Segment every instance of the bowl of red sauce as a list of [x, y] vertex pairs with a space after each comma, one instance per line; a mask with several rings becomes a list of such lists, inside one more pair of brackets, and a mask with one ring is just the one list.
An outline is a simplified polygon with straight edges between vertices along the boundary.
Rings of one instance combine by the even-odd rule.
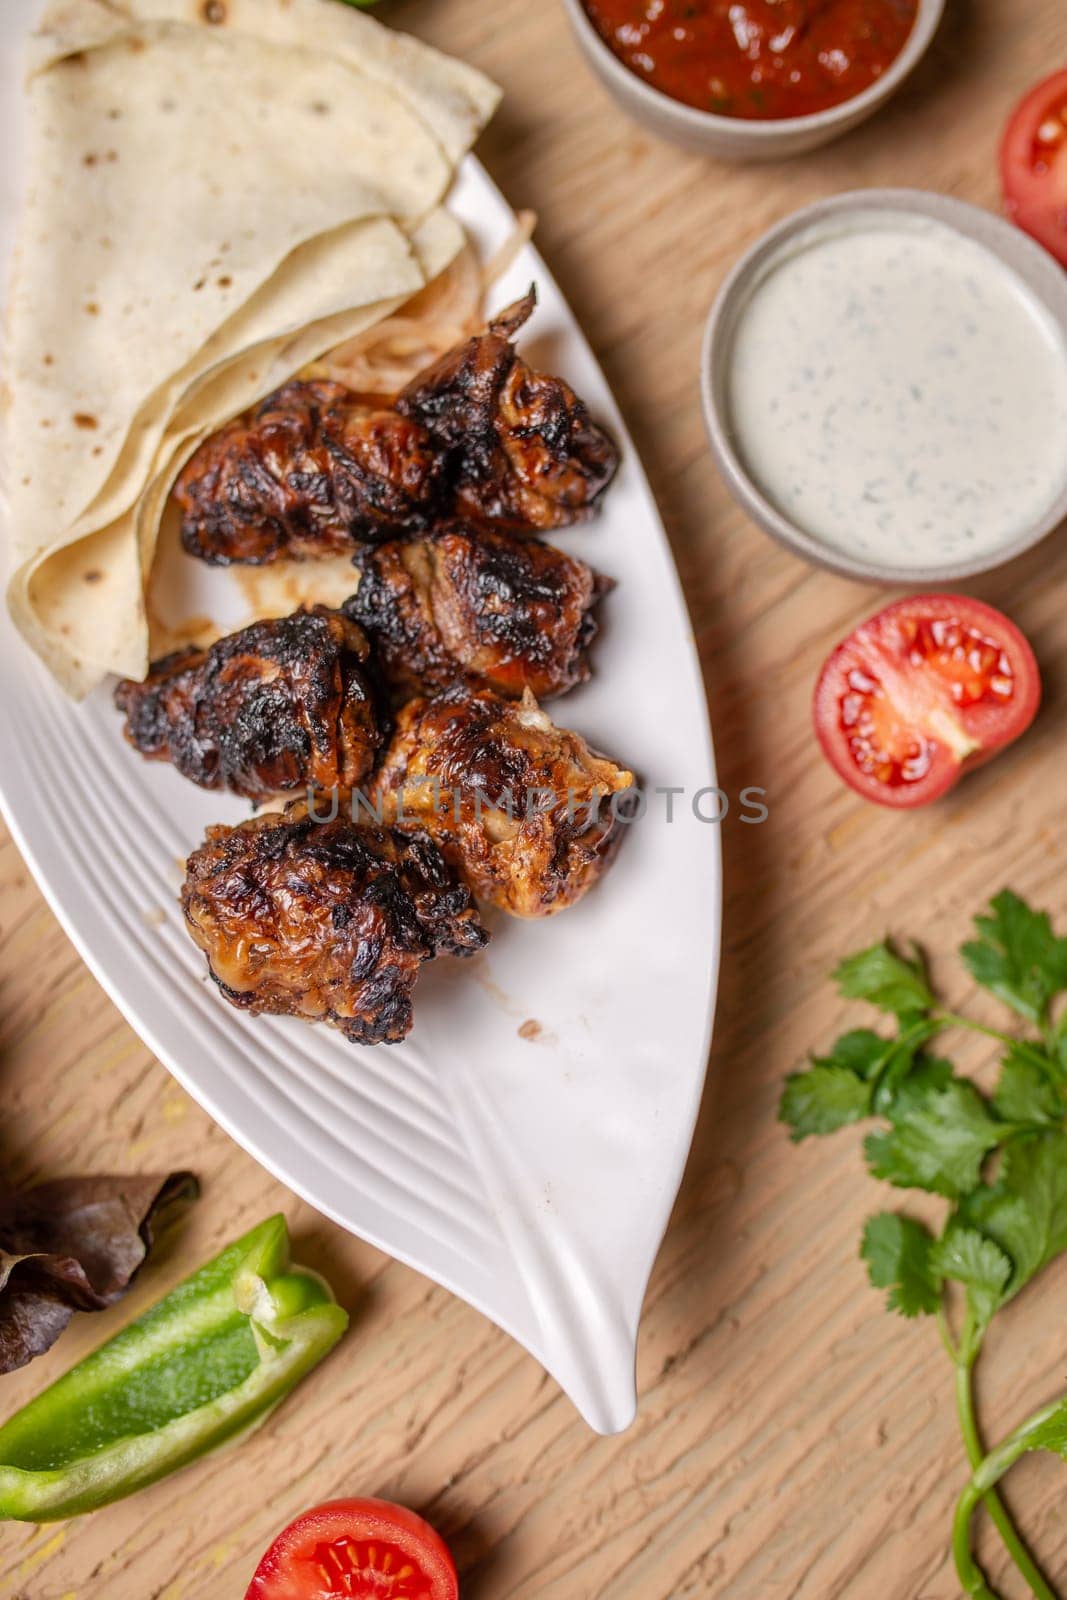
[[877, 110], [897, 89], [924, 54], [939, 24], [946, 0], [565, 0], [579, 43], [597, 74], [629, 113], [659, 135], [728, 160], [774, 159], [807, 151], [849, 130]]

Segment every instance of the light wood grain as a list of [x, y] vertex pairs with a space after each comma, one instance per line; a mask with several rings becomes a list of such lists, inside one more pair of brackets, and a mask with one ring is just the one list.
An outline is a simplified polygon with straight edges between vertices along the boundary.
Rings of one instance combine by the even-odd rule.
[[[957, 1594], [946, 1538], [961, 1469], [947, 1366], [933, 1329], [890, 1320], [865, 1285], [855, 1249], [863, 1217], [887, 1198], [862, 1172], [858, 1133], [793, 1150], [774, 1119], [782, 1075], [849, 1018], [825, 978], [839, 955], [892, 927], [951, 953], [983, 899], [1008, 883], [1067, 917], [1061, 830], [1067, 669], [1067, 550], [1061, 537], [970, 590], [1006, 608], [1030, 634], [1045, 670], [1046, 708], [1024, 743], [924, 815], [885, 815], [841, 790], [815, 751], [807, 713], [813, 677], [830, 644], [884, 596], [807, 568], [762, 537], [730, 503], [707, 455], [696, 388], [701, 321], [728, 266], [759, 231], [803, 202], [855, 185], [909, 183], [996, 205], [995, 144], [1006, 109], [1034, 77], [1067, 58], [1063, 0], [949, 0], [949, 17], [929, 59], [893, 107], [837, 146], [787, 165], [731, 170], [654, 142], [628, 122], [584, 71], [559, 7], [516, 0], [404, 0], [383, 14], [492, 72], [507, 94], [480, 153], [512, 202], [540, 213], [539, 241], [602, 359], [653, 478], [685, 584], [705, 668], [723, 784], [768, 788], [771, 819], [759, 828], [726, 821], [726, 958], [709, 1085], [687, 1177], [651, 1286], [640, 1347], [641, 1415], [624, 1437], [596, 1439], [534, 1362], [472, 1310], [314, 1215], [269, 1178], [187, 1099], [119, 1018], [58, 929], [10, 842], [0, 850], [0, 1053], [3, 1159], [18, 1179], [79, 1170], [198, 1168], [205, 1196], [169, 1253], [149, 1266], [122, 1309], [78, 1321], [50, 1355], [2, 1384], [5, 1414], [234, 1234], [274, 1208], [287, 1211], [304, 1257], [327, 1271], [354, 1315], [349, 1339], [255, 1438], [124, 1504], [65, 1526], [0, 1530], [0, 1600], [239, 1600], [259, 1553], [279, 1526], [311, 1502], [344, 1492], [384, 1494], [423, 1509], [454, 1545], [466, 1600], [949, 1600]], [[1056, 1270], [1007, 1314], [992, 1336], [980, 1383], [989, 1430], [998, 1431], [1063, 1385], [1067, 1271]], [[1009, 1494], [1050, 1573], [1067, 1589], [1064, 1467], [1042, 1459], [1013, 1473]], [[950, 958], [936, 964], [951, 1000], [987, 1011]], [[989, 1566], [1009, 1597], [1019, 1593], [988, 1543]], [[984, 1054], [967, 1042], [959, 1059], [980, 1069]]]

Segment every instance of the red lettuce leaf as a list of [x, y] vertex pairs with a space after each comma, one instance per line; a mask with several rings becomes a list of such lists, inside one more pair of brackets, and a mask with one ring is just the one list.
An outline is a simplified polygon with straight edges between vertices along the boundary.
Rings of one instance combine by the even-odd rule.
[[158, 1228], [199, 1195], [198, 1181], [191, 1173], [179, 1172], [164, 1178], [95, 1176], [54, 1180], [20, 1191], [0, 1181], [0, 1373], [12, 1372], [49, 1348], [64, 1330], [75, 1311], [101, 1310], [119, 1299], [145, 1259]]

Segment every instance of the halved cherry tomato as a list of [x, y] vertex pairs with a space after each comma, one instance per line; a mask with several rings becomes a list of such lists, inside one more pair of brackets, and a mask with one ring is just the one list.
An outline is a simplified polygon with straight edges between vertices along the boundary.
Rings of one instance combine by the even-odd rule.
[[1067, 266], [1067, 67], [1049, 76], [1026, 95], [1013, 112], [1003, 138], [1000, 155], [1002, 185], [1006, 207], [1013, 220], [1045, 246], [1061, 262]]
[[261, 1560], [244, 1600], [458, 1600], [458, 1582], [452, 1558], [442, 1539], [424, 1519], [403, 1507], [378, 1499], [342, 1499], [323, 1504], [301, 1515], [280, 1533]]
[[959, 595], [920, 595], [892, 604], [863, 623], [830, 655], [819, 678], [814, 697], [815, 728], [825, 755], [842, 779], [864, 797], [897, 808], [919, 806], [944, 794], [962, 775], [1020, 736], [1035, 718], [1040, 699], [1040, 675], [1031, 647], [1022, 632], [1003, 614], [980, 601]]

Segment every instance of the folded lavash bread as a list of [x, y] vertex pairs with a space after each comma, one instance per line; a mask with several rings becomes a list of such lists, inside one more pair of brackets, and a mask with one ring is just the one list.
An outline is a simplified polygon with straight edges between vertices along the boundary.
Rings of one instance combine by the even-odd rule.
[[439, 208], [458, 159], [493, 109], [497, 93], [481, 75], [330, 0], [53, 0], [31, 54], [29, 184], [7, 324], [4, 467], [15, 565], [8, 601], [19, 628], [69, 692], [82, 695], [110, 670], [142, 677], [149, 661], [144, 589], [166, 496], [181, 464], [203, 436], [329, 348], [387, 315], [445, 265], [460, 245], [460, 230]]
[[[166, 501], [183, 464], [208, 434], [280, 385], [318, 356], [388, 316], [426, 281], [443, 271], [463, 243], [463, 232], [446, 211], [438, 210], [404, 243], [404, 254], [384, 263], [387, 274], [375, 273], [365, 259], [345, 292], [349, 301], [357, 296], [351, 284], [360, 282], [372, 297], [368, 305], [320, 315], [306, 285], [301, 287], [303, 302], [313, 320], [276, 338], [250, 343], [239, 355], [207, 369], [176, 401], [147, 469], [147, 482], [127, 509], [109, 522], [90, 516], [64, 541], [23, 563], [8, 589], [9, 608], [18, 627], [67, 691], [78, 698], [91, 690], [109, 671], [143, 678], [149, 661], [149, 622], [144, 598]], [[288, 298], [281, 287], [270, 286], [271, 305], [284, 306]], [[385, 281], [398, 292], [386, 298], [378, 297]], [[340, 259], [353, 259], [346, 249]], [[300, 284], [292, 278], [291, 293]]]

